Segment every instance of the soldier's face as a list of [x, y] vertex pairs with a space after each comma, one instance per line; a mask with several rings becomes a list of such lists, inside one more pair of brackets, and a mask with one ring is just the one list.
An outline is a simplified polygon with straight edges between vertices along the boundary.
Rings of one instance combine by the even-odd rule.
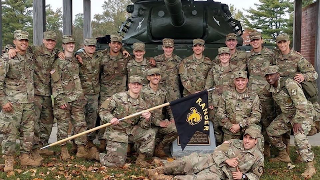
[[226, 46], [231, 50], [234, 50], [236, 47], [238, 42], [236, 42], [238, 41], [234, 39], [230, 39], [226, 41], [225, 42]]
[[136, 82], [134, 83], [129, 83], [128, 85], [130, 93], [131, 92], [135, 94], [139, 94], [142, 88], [142, 84]]
[[277, 41], [277, 46], [282, 53], [285, 54], [289, 53], [290, 49], [290, 41], [287, 41], [283, 40], [278, 42]]
[[15, 45], [17, 50], [24, 52], [27, 50], [29, 44], [28, 40], [24, 39], [19, 40], [15, 39], [13, 42]]
[[63, 47], [64, 51], [71, 53], [74, 51], [75, 47], [75, 43], [65, 43], [67, 44], [63, 44]]
[[139, 50], [137, 51], [133, 51], [133, 53], [135, 57], [135, 59], [140, 61], [141, 59], [142, 61], [145, 53], [145, 51], [141, 51]]
[[165, 56], [171, 56], [173, 52], [174, 48], [175, 47], [166, 46], [162, 46]]
[[96, 50], [96, 46], [92, 45], [87, 45], [89, 46], [85, 45], [84, 48], [85, 52], [89, 54], [93, 54]]
[[150, 83], [154, 85], [158, 85], [161, 79], [161, 75], [159, 74], [154, 74], [147, 76], [147, 78], [150, 82]]
[[121, 50], [122, 46], [122, 43], [121, 42], [113, 41], [109, 43], [110, 50], [115, 53], [117, 53]]
[[204, 49], [205, 49], [203, 45], [197, 44], [193, 46], [193, 51], [195, 55], [201, 55], [203, 53]]
[[250, 45], [251, 45], [253, 49], [257, 49], [262, 48], [263, 41], [260, 37], [260, 39], [254, 39], [250, 41]]
[[226, 53], [223, 53], [219, 55], [219, 59], [222, 64], [224, 64], [229, 63], [230, 59], [230, 54]]
[[246, 90], [247, 85], [248, 81], [248, 79], [246, 78], [236, 78], [235, 80], [234, 78], [234, 83], [237, 91], [240, 92], [244, 92], [242, 91]]
[[247, 150], [251, 149], [257, 144], [257, 140], [256, 138], [252, 138], [249, 134], [246, 134], [243, 138], [243, 144], [245, 149]]
[[269, 74], [265, 75], [266, 80], [270, 85], [275, 86], [276, 86], [280, 76], [278, 73], [273, 73], [275, 74]]
[[56, 45], [56, 41], [51, 39], [43, 39], [43, 43], [46, 48], [50, 51], [54, 49]]

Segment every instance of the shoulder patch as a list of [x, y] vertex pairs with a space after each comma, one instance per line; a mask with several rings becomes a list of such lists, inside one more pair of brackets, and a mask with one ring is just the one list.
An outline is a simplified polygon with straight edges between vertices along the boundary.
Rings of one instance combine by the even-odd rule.
[[105, 109], [107, 109], [111, 100], [111, 98], [108, 98], [102, 103], [101, 107]]

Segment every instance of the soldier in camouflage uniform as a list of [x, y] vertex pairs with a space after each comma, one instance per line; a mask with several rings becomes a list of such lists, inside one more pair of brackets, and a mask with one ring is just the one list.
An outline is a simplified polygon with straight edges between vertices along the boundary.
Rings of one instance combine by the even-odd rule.
[[312, 108], [312, 104], [308, 102], [301, 88], [298, 83], [294, 80], [290, 78], [280, 78], [279, 70], [279, 66], [270, 66], [266, 71], [265, 77], [267, 81], [270, 85], [267, 86], [267, 89], [272, 93], [272, 97], [279, 106], [281, 110], [281, 114], [276, 117], [271, 123], [267, 129], [267, 132], [270, 138], [271, 142], [276, 148], [280, 150], [278, 156], [269, 160], [272, 162], [276, 162], [280, 161], [287, 162], [292, 162], [286, 150], [286, 144], [284, 144], [282, 139], [282, 135], [293, 129], [294, 135], [294, 141], [299, 153], [303, 160], [303, 161], [307, 163], [307, 168], [303, 174], [301, 175], [305, 178], [311, 178], [316, 172], [313, 161], [314, 159], [314, 154], [311, 149], [311, 146], [306, 135], [307, 135], [311, 128], [311, 123], [313, 116], [308, 109]]
[[[305, 59], [302, 55], [290, 49], [290, 42], [289, 35], [285, 34], [280, 34], [276, 39], [279, 51], [276, 55], [275, 64], [280, 68], [279, 72], [281, 77], [284, 78], [292, 78], [297, 82], [301, 84], [301, 83], [306, 82], [315, 83], [315, 81], [318, 77], [318, 73], [315, 70], [311, 63]], [[320, 108], [318, 101], [318, 96], [316, 96], [308, 99], [308, 100], [312, 101], [315, 112], [316, 110], [316, 115], [315, 119], [319, 124]], [[310, 131], [313, 131], [312, 135], [316, 133], [316, 131], [315, 127]]]
[[[196, 179], [207, 180], [217, 180], [226, 179], [230, 180], [237, 179], [242, 179], [259, 180], [263, 172], [264, 163], [264, 159], [263, 155], [256, 145], [261, 134], [259, 127], [250, 127], [244, 132], [243, 140], [233, 139], [224, 143], [216, 148], [212, 154], [201, 154], [193, 153], [178, 160], [171, 162], [165, 163], [164, 167], [159, 167], [155, 169], [148, 170], [149, 177], [154, 180], [170, 180], [174, 179], [179, 180], [192, 180]], [[168, 175], [176, 175], [173, 177]]]
[[232, 139], [240, 139], [244, 132], [246, 128], [247, 128], [254, 124], [258, 124], [260, 122], [261, 114], [261, 110], [260, 101], [258, 95], [247, 87], [248, 80], [246, 71], [235, 71], [234, 74], [234, 82], [235, 88], [233, 88], [224, 92], [218, 103], [218, 107], [217, 111], [216, 116], [219, 121], [223, 131], [224, 135], [224, 141]]
[[213, 64], [211, 60], [203, 55], [205, 41], [201, 39], [194, 39], [193, 42], [193, 55], [190, 56], [182, 60], [180, 64], [179, 70], [180, 78], [184, 88], [183, 92], [183, 96], [185, 96], [199, 92], [204, 90], [205, 88], [206, 82], [206, 78], [208, 75], [208, 73], [212, 67]]
[[147, 109], [147, 103], [140, 97], [140, 92], [142, 88], [142, 82], [144, 78], [136, 75], [129, 77], [129, 91], [117, 93], [103, 103], [100, 109], [99, 114], [103, 123], [110, 123], [113, 125], [106, 128], [105, 137], [107, 140], [106, 154], [100, 152], [100, 163], [109, 167], [119, 167], [124, 165], [126, 160], [128, 143], [132, 142], [138, 145], [138, 150], [139, 155], [136, 161], [136, 165], [147, 166], [148, 164], [145, 160], [145, 156], [152, 156], [155, 143], [155, 131], [151, 127], [152, 118], [151, 113], [147, 111], [142, 113], [142, 115], [119, 121], [119, 119], [134, 113]]
[[[153, 129], [157, 132], [156, 136], [158, 141], [156, 142], [156, 146], [155, 150], [154, 155], [161, 158], [167, 157], [166, 153], [164, 152], [164, 148], [174, 141], [177, 137], [177, 132], [174, 121], [173, 115], [169, 106], [166, 106], [166, 109], [161, 108], [157, 109], [152, 112], [153, 119], [152, 124]], [[161, 70], [157, 68], [153, 68], [148, 70], [148, 74], [147, 78], [149, 82], [149, 84], [143, 87], [141, 95], [143, 100], [148, 104], [148, 108], [154, 107], [169, 101], [169, 95], [167, 90], [159, 85], [161, 81], [162, 75]], [[165, 118], [165, 114], [169, 114], [169, 120]], [[165, 109], [167, 112], [163, 112]]]
[[274, 55], [273, 51], [272, 51], [267, 48], [262, 46], [263, 40], [260, 32], [253, 32], [249, 34], [250, 40], [250, 44], [252, 47], [252, 49], [248, 56], [247, 61], [247, 68], [249, 76], [249, 88], [259, 96], [262, 109], [261, 119], [262, 131], [265, 141], [264, 154], [266, 157], [270, 157], [270, 142], [266, 132], [266, 129], [274, 118], [276, 114], [274, 104], [273, 98], [269, 96], [270, 92], [264, 91], [264, 87], [268, 84], [265, 80], [264, 75], [265, 70], [274, 60]]
[[[59, 58], [55, 61], [53, 65], [53, 69], [50, 71], [51, 75], [51, 82], [52, 90], [54, 101], [54, 115], [57, 120], [57, 129], [58, 127], [57, 136], [58, 140], [64, 139], [68, 137], [68, 133], [67, 133], [69, 122], [73, 125], [75, 135], [86, 130], [86, 125], [84, 113], [85, 98], [84, 95], [79, 76], [79, 65], [77, 60], [74, 56], [73, 52], [75, 47], [75, 39], [71, 36], [63, 35], [63, 47], [65, 56], [64, 60]], [[86, 136], [81, 136], [75, 139], [75, 142], [78, 146], [76, 157], [86, 157], [87, 153], [84, 147], [86, 144], [87, 139]], [[70, 158], [70, 156], [65, 143], [61, 146], [61, 159], [66, 160]]]
[[34, 59], [33, 55], [27, 51], [28, 45], [28, 33], [24, 31], [18, 30], [14, 32], [14, 42], [17, 54], [14, 58], [10, 59], [8, 54], [3, 54], [2, 58], [0, 58], [0, 103], [2, 110], [0, 113], [0, 130], [3, 135], [2, 148], [2, 152], [4, 155], [5, 164], [4, 171], [7, 172], [13, 170], [16, 142], [18, 136], [20, 139], [20, 157], [21, 165], [39, 166], [41, 164], [41, 160], [35, 160], [33, 156], [30, 154], [32, 150], [34, 137], [34, 128], [35, 122], [34, 118], [35, 114], [34, 109], [34, 86], [33, 82], [34, 70]]
[[164, 53], [155, 57], [154, 58], [156, 62], [158, 68], [163, 72], [161, 76], [161, 80], [160, 82], [161, 86], [165, 88], [169, 93], [169, 100], [167, 101], [172, 101], [180, 98], [181, 96], [179, 88], [179, 65], [181, 61], [181, 58], [173, 53], [174, 47], [174, 40], [172, 39], [166, 38], [162, 40], [163, 44], [162, 48], [164, 52]]

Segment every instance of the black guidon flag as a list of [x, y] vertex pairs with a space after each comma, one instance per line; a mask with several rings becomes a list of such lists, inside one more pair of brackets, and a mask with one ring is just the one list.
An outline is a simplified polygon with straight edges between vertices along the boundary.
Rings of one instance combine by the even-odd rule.
[[199, 131], [204, 133], [209, 134], [209, 130], [208, 97], [208, 91], [207, 90], [194, 94], [190, 95], [186, 97], [170, 102], [170, 106], [174, 117], [177, 130], [180, 139], [182, 151], [184, 149], [196, 131]]

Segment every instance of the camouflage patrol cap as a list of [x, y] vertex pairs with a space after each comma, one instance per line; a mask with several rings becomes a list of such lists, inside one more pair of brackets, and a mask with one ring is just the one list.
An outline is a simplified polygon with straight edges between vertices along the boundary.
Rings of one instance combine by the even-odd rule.
[[84, 40], [84, 45], [89, 46], [96, 46], [97, 40], [94, 38], [88, 38]]
[[71, 43], [75, 43], [75, 39], [70, 35], [63, 35], [63, 39], [62, 40], [63, 44]]
[[137, 83], [142, 84], [143, 78], [142, 77], [137, 75], [132, 75], [134, 76], [130, 76], [129, 79], [129, 83]]
[[279, 71], [279, 67], [277, 65], [273, 65], [271, 66], [270, 66], [266, 69], [265, 74], [265, 75], [278, 73]]
[[277, 43], [281, 41], [289, 41], [290, 39], [288, 34], [284, 33], [281, 34], [280, 34], [276, 37], [276, 41]]
[[134, 43], [133, 46], [133, 51], [145, 51], [145, 44], [141, 42], [136, 42], [138, 43]]
[[234, 72], [234, 79], [239, 78], [247, 78], [247, 71], [238, 71]]
[[254, 139], [261, 137], [261, 127], [255, 124], [251, 125], [245, 130], [244, 136], [248, 134], [249, 135], [253, 138], [256, 138]]
[[14, 39], [20, 40], [24, 39], [28, 40], [28, 37], [29, 33], [25, 31], [21, 30], [18, 30], [14, 31]]
[[206, 42], [202, 39], [194, 39], [193, 42], [193, 46], [194, 46], [198, 44], [199, 44], [203, 46], [205, 43]]
[[251, 42], [252, 40], [261, 39], [262, 38], [261, 33], [256, 31], [255, 32], [251, 32], [249, 35]]
[[158, 68], [151, 68], [153, 69], [149, 69], [147, 72], [148, 77], [149, 76], [155, 74], [159, 74], [160, 76], [161, 72], [160, 74], [160, 69]]
[[237, 39], [237, 35], [234, 33], [230, 33], [226, 35], [226, 41], [231, 40], [236, 40]]
[[110, 37], [110, 41], [113, 42], [118, 42], [122, 43], [122, 38], [119, 36], [115, 35], [111, 35]]
[[228, 47], [220, 47], [218, 50], [218, 54], [220, 55], [221, 54], [230, 54], [230, 51]]
[[174, 47], [174, 40], [169, 38], [165, 38], [161, 41], [163, 42], [163, 46], [168, 47]]
[[44, 32], [44, 39], [48, 40], [49, 39], [56, 41], [57, 40], [57, 36], [55, 32], [53, 31], [48, 31]]

